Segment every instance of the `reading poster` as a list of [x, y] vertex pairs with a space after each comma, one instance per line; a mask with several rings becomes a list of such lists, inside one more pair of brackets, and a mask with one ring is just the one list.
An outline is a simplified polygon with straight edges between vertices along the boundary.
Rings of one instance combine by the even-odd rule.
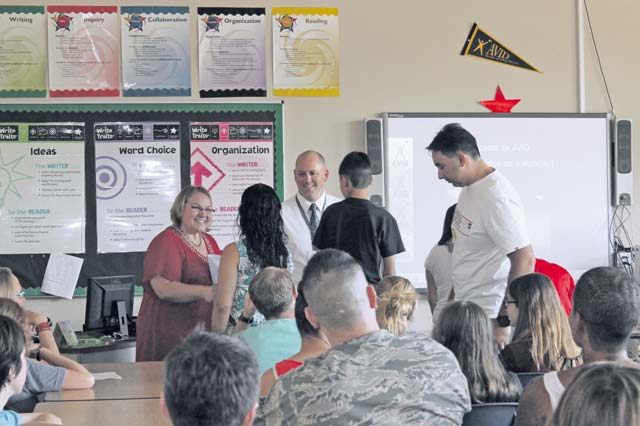
[[49, 88], [50, 97], [120, 96], [120, 77], [119, 27], [117, 6], [48, 6]]
[[121, 9], [121, 19], [123, 88], [123, 96], [191, 96], [190, 40], [189, 27], [189, 6], [173, 7], [152, 6], [138, 7], [122, 7]]
[[85, 237], [85, 162], [84, 158], [85, 132], [84, 123], [0, 123], [0, 242], [0, 254], [63, 253], [83, 253]]

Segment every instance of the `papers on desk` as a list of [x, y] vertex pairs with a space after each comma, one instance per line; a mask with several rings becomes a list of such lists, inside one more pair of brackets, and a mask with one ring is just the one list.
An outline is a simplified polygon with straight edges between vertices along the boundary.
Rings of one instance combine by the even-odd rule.
[[73, 295], [80, 272], [83, 263], [83, 259], [60, 253], [51, 253], [49, 259], [45, 272], [41, 289], [41, 292], [62, 297], [72, 299]]
[[122, 379], [122, 377], [115, 372], [101, 372], [99, 373], [93, 373], [94, 378], [97, 382], [99, 380], [118, 379]]
[[220, 261], [221, 256], [219, 255], [212, 254], [208, 255], [208, 262], [213, 285], [217, 284], [218, 280], [219, 269]]

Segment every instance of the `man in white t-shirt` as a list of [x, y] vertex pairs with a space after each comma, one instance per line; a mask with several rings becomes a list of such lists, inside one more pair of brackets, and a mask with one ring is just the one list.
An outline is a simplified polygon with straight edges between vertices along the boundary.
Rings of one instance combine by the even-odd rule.
[[453, 238], [455, 242], [452, 258], [452, 277], [455, 300], [471, 300], [480, 305], [493, 321], [498, 343], [506, 343], [508, 336], [508, 319], [501, 310], [508, 283], [515, 278], [533, 272], [535, 259], [530, 243], [522, 203], [513, 185], [500, 173], [482, 160], [474, 136], [456, 123], [452, 123], [443, 127], [427, 148], [431, 152], [433, 161], [438, 170], [438, 178], [443, 179], [457, 187], [462, 187], [452, 225]]
[[313, 254], [312, 240], [319, 224], [322, 214], [327, 207], [341, 199], [326, 193], [324, 188], [329, 176], [329, 171], [326, 166], [324, 157], [318, 152], [309, 150], [300, 154], [295, 162], [294, 176], [298, 191], [295, 195], [284, 202], [282, 206], [282, 214], [285, 232], [288, 237], [288, 248], [294, 263], [294, 271], [292, 275], [295, 285], [301, 280], [304, 268]]

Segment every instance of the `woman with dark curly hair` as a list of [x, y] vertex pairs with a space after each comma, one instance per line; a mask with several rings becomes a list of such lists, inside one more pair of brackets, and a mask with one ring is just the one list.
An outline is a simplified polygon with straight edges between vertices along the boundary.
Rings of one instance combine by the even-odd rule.
[[250, 281], [261, 269], [270, 266], [292, 270], [293, 264], [286, 247], [286, 237], [281, 216], [281, 203], [274, 189], [264, 184], [254, 184], [246, 189], [243, 193], [238, 213], [238, 222], [241, 239], [224, 247], [220, 262], [217, 293], [212, 314], [212, 330], [231, 332], [238, 321], [245, 323], [259, 323], [264, 320], [259, 313], [253, 314], [254, 309], [249, 299], [245, 307], [245, 299]]

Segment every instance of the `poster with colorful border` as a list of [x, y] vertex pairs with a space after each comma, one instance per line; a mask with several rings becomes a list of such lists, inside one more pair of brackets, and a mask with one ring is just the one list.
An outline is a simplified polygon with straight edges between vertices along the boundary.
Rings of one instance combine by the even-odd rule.
[[338, 8], [273, 7], [272, 11], [273, 21], [272, 39], [273, 43], [273, 90], [275, 96], [339, 96], [339, 57]]
[[263, 183], [274, 186], [274, 122], [190, 122], [190, 172], [192, 184], [205, 187], [210, 191], [216, 212], [213, 219], [211, 233], [216, 239], [221, 248], [238, 238], [236, 223], [237, 214], [242, 194], [247, 187], [256, 183]]
[[121, 12], [122, 67], [123, 79], [123, 96], [191, 96], [191, 84], [189, 14], [189, 6], [172, 7], [154, 6], [133, 7], [123, 6]]
[[96, 219], [98, 224], [97, 231], [97, 253], [124, 252], [142, 252], [146, 250], [151, 240], [171, 223], [168, 214], [174, 199], [180, 190], [180, 122], [110, 122], [108, 123], [96, 123], [94, 127], [96, 186]]
[[46, 17], [43, 6], [0, 6], [0, 78], [0, 98], [37, 97], [46, 97]]
[[85, 131], [83, 123], [50, 123], [0, 123], [0, 242], [0, 254], [61, 253], [85, 253], [85, 161], [84, 157]]
[[266, 63], [265, 46], [266, 42], [265, 23], [265, 8], [209, 8], [199, 7], [198, 12], [199, 59], [199, 72], [200, 98], [219, 97], [266, 96]]
[[120, 92], [120, 33], [117, 6], [48, 6], [49, 88], [49, 97], [78, 97], [119, 96]]

